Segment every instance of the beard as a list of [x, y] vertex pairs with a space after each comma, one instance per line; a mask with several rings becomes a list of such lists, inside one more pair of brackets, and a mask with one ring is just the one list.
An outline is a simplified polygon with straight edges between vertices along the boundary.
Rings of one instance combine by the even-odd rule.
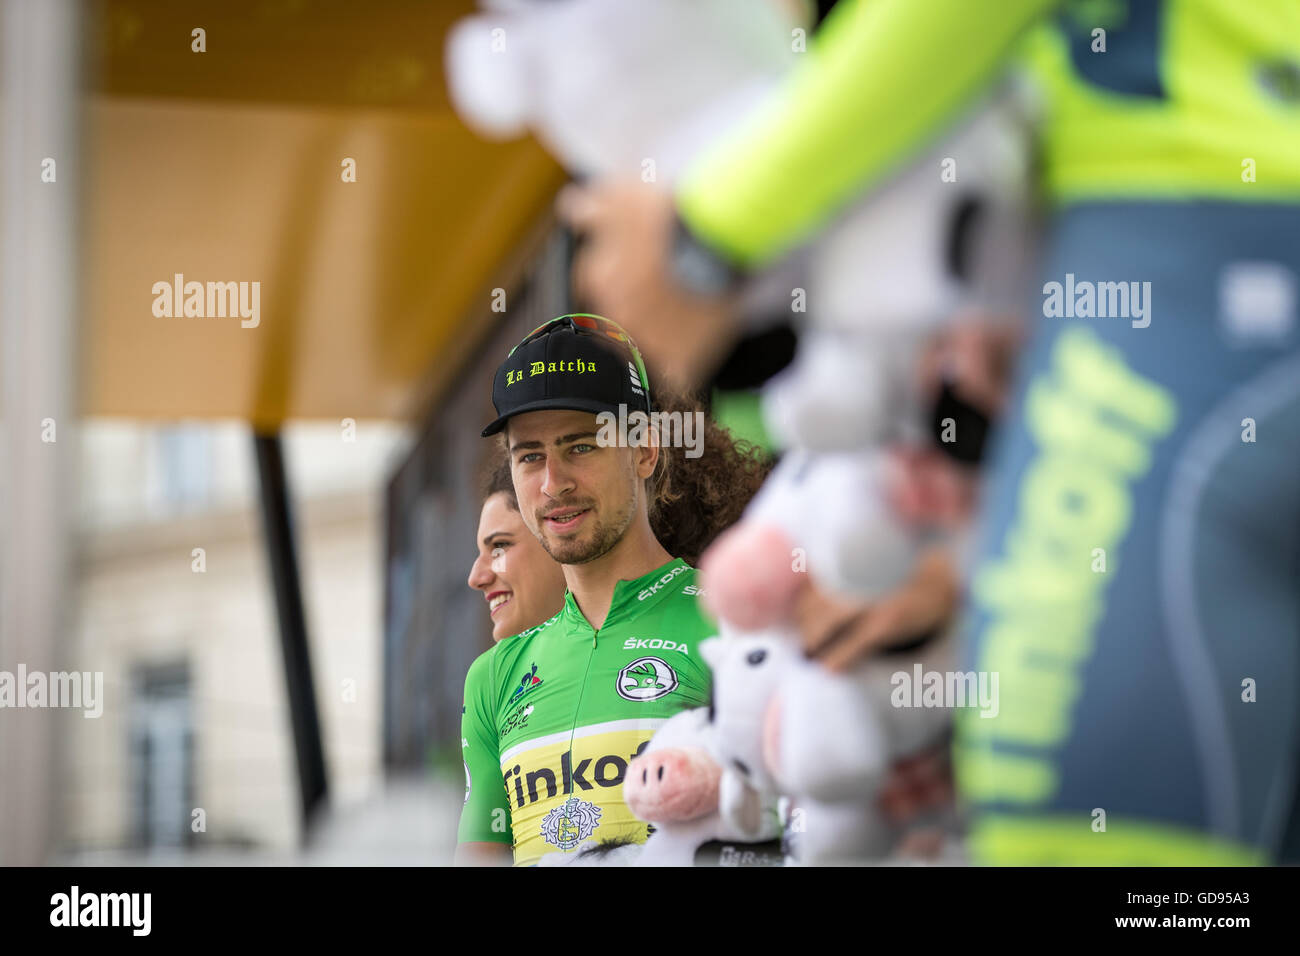
[[[568, 565], [584, 564], [604, 556], [620, 541], [630, 527], [635, 508], [635, 496], [633, 492], [621, 507], [608, 520], [599, 520], [593, 514], [590, 528], [585, 528], [574, 538], [553, 538], [544, 532], [538, 537], [542, 547], [557, 562]], [[545, 520], [538, 516], [539, 528], [546, 528]]]

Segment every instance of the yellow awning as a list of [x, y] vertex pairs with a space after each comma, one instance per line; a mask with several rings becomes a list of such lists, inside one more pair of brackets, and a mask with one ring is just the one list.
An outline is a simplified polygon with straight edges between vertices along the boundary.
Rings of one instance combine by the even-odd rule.
[[[88, 175], [82, 225], [86, 273], [82, 288], [81, 401], [85, 413], [145, 417], [236, 416], [270, 427], [287, 418], [403, 417], [448, 375], [486, 328], [492, 287], [506, 281], [520, 250], [535, 236], [564, 173], [533, 143], [484, 144], [458, 122], [445, 99], [441, 53], [446, 29], [471, 3], [215, 2], [181, 4], [109, 1], [94, 19], [84, 149]], [[259, 321], [255, 329], [236, 316], [155, 316], [155, 283], [175, 284], [178, 273], [185, 283], [259, 283]], [[203, 28], [207, 53], [191, 52], [194, 28]], [[343, 182], [344, 160], [355, 160], [355, 182]]]

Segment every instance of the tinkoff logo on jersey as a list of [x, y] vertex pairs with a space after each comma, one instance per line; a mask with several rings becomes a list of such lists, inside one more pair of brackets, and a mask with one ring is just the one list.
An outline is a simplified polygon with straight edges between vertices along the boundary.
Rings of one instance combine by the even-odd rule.
[[539, 830], [545, 842], [562, 850], [572, 849], [590, 837], [599, 824], [602, 810], [593, 804], [571, 797], [561, 805], [552, 809], [544, 818]]
[[536, 675], [538, 670], [537, 665], [533, 663], [529, 672], [526, 672], [522, 677], [520, 683], [515, 689], [511, 696], [511, 702], [515, 701], [528, 691], [543, 682]]
[[618, 693], [622, 698], [632, 701], [650, 701], [660, 699], [675, 690], [678, 684], [678, 679], [674, 670], [668, 663], [657, 657], [642, 657], [630, 663], [621, 670], [617, 677], [616, 688]]
[[[601, 756], [595, 756], [602, 748], [595, 750], [592, 756], [580, 756], [575, 765], [573, 753], [565, 747], [544, 755], [532, 751], [517, 764], [505, 770], [502, 780], [508, 795], [513, 788], [516, 805], [519, 809], [577, 790], [592, 791], [597, 787], [604, 788], [621, 787], [629, 760], [639, 755], [648, 743], [649, 735], [645, 736], [630, 753], [619, 748], [628, 757], [606, 751]], [[524, 770], [525, 764], [533, 768]]]

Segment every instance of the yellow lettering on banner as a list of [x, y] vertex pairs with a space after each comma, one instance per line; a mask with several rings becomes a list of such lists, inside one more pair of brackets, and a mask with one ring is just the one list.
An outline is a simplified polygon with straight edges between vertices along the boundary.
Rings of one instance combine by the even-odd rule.
[[1143, 428], [1154, 436], [1163, 435], [1172, 429], [1176, 413], [1174, 400], [1167, 390], [1140, 377], [1128, 367], [1118, 349], [1104, 344], [1092, 333], [1080, 328], [1073, 327], [1062, 333], [1054, 351], [1055, 364], [1064, 387], [1104, 409]]
[[[1039, 757], [958, 746], [954, 748], [954, 767], [961, 792], [964, 798], [989, 802], [998, 800], [1035, 803], [1045, 800], [1057, 789], [1059, 777], [1051, 763]], [[961, 710], [959, 716], [964, 722], [974, 715], [974, 711]]]
[[1095, 414], [1096, 410], [1091, 404], [1080, 404], [1077, 399], [1047, 381], [1035, 380], [1027, 390], [1024, 413], [1028, 430], [1041, 444], [1078, 450], [1099, 465], [1108, 466], [1127, 475], [1140, 474], [1150, 466], [1149, 450], [1139, 437], [1128, 430], [1110, 426]]
[[996, 735], [999, 740], [1041, 747], [1047, 747], [1061, 740], [1068, 730], [1070, 710], [1080, 691], [1079, 684], [1072, 671], [1079, 658], [1037, 655], [1037, 651], [1043, 640], [1041, 626], [1036, 622], [1005, 621], [994, 625], [987, 637], [980, 661], [995, 661], [999, 679], [999, 714], [992, 722], [997, 724]]
[[1001, 561], [990, 563], [978, 570], [972, 588], [976, 601], [994, 610], [1025, 615], [1042, 614], [1043, 604], [1059, 610], [1063, 605], [1070, 608], [1071, 619], [1082, 618], [1085, 613], [1089, 595], [1073, 572], [1068, 562], [1061, 559], [1067, 553], [1054, 542], [1040, 536], [1027, 536], [1018, 528], [1007, 535], [1007, 557]]
[[[1003, 539], [1003, 554], [979, 569], [971, 582], [974, 602], [990, 616], [976, 667], [1000, 674], [1000, 711], [996, 718], [980, 722], [964, 711], [956, 715], [965, 764], [961, 771], [963, 792], [969, 799], [1038, 803], [1050, 797], [1060, 782], [1049, 753], [1070, 735], [1074, 705], [1081, 691], [1080, 667], [1092, 656], [1096, 624], [1103, 612], [1105, 587], [1115, 574], [1094, 575], [1089, 561], [1097, 548], [1116, 555], [1134, 517], [1131, 483], [1149, 470], [1153, 458], [1151, 444], [1174, 428], [1177, 407], [1169, 391], [1133, 372], [1118, 349], [1106, 345], [1082, 326], [1063, 331], [1053, 347], [1050, 367], [1029, 383], [1024, 406], [1025, 426], [1039, 450], [1020, 479], [1016, 518]], [[1039, 748], [1040, 754], [1006, 753], [998, 745]]]
[[1038, 457], [1022, 480], [1021, 493], [1025, 511], [1041, 516], [1041, 532], [1046, 536], [1071, 543], [1084, 554], [1090, 546], [1114, 541], [1128, 527], [1131, 517], [1131, 502], [1126, 488], [1110, 476], [1096, 470], [1084, 460], [1062, 455], [1046, 455]]

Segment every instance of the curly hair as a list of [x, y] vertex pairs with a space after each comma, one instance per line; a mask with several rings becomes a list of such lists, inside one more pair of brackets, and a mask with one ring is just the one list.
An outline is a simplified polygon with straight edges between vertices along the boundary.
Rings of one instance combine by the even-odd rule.
[[[650, 525], [657, 539], [668, 552], [694, 566], [712, 541], [737, 520], [774, 465], [769, 455], [747, 441], [738, 440], [704, 411], [703, 403], [696, 398], [661, 388], [654, 411], [690, 415], [700, 412], [703, 423], [702, 447], [704, 451], [698, 458], [687, 457], [685, 447], [662, 447], [654, 473], [646, 481]], [[519, 511], [508, 455], [498, 454], [492, 459], [482, 482], [482, 500], [503, 492], [512, 510]]]
[[703, 403], [691, 396], [661, 388], [655, 410], [666, 413], [681, 413], [683, 417], [699, 412], [703, 423], [702, 454], [697, 458], [686, 457], [687, 448], [660, 445], [660, 463], [648, 481], [649, 517], [653, 532], [668, 552], [695, 566], [700, 556], [717, 536], [737, 521], [773, 467], [773, 461], [763, 450], [744, 440], [738, 440], [703, 409]]

